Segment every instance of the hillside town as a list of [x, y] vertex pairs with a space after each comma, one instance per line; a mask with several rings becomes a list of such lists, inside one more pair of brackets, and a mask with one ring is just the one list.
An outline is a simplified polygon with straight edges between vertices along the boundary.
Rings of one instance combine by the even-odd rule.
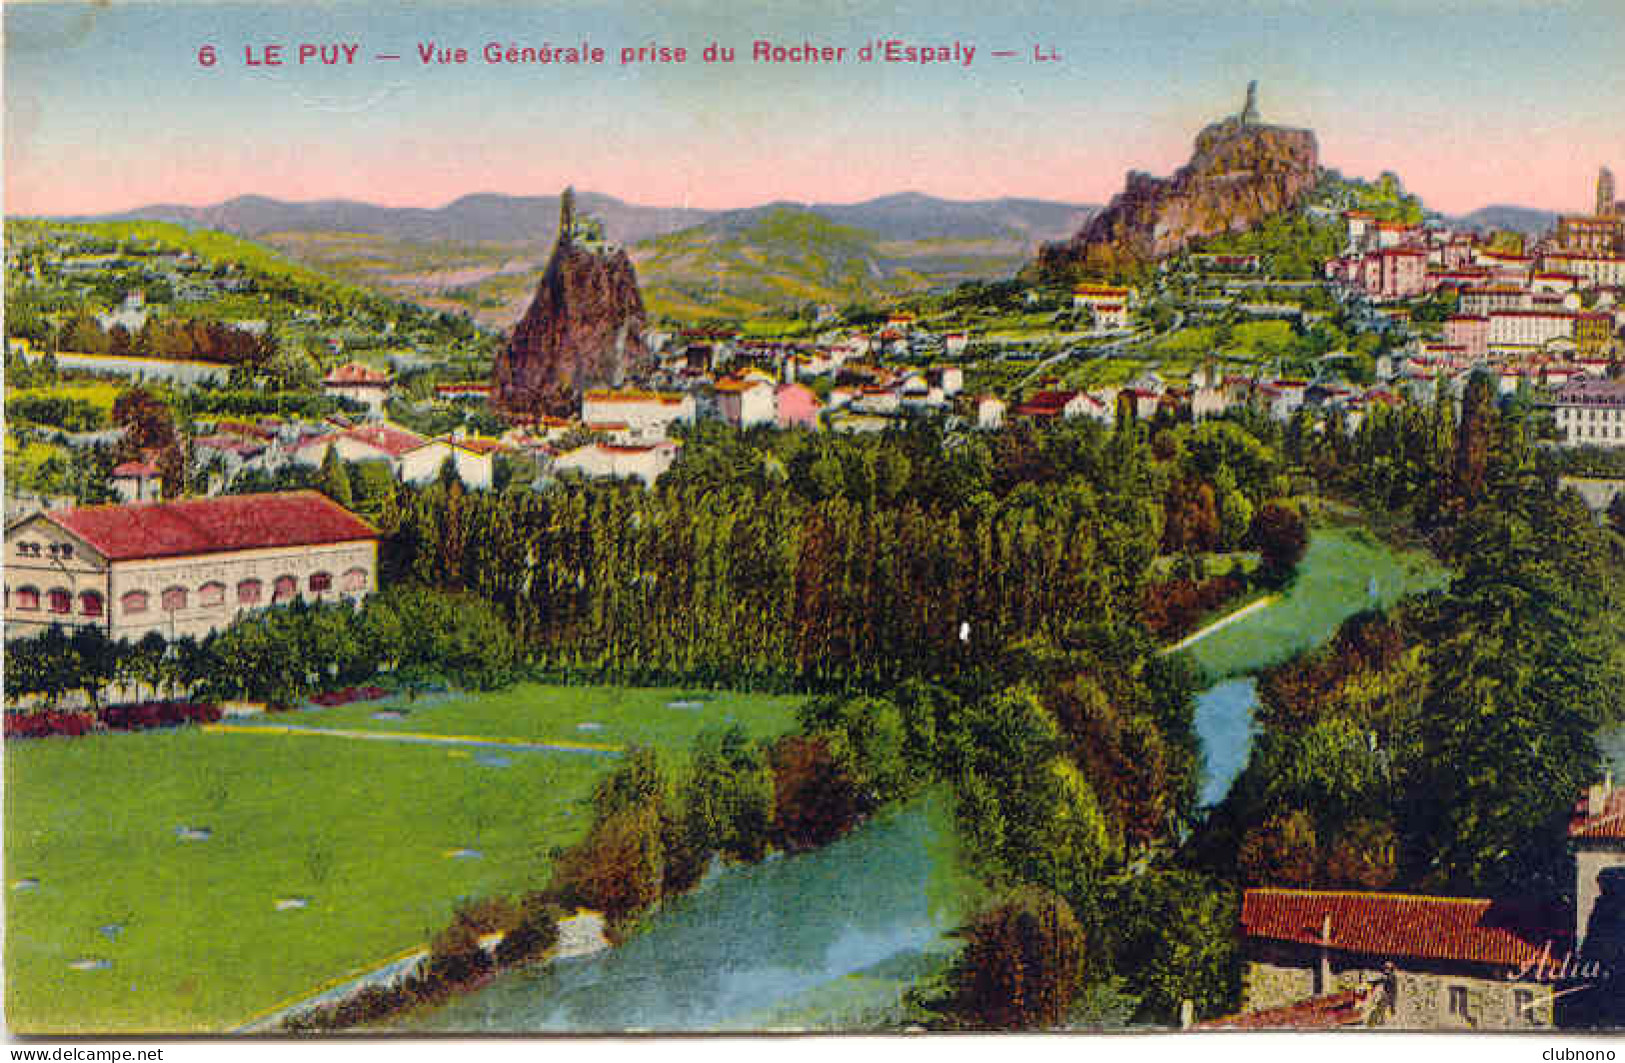
[[[645, 306], [631, 252], [563, 191], [556, 244], [511, 332], [339, 283], [236, 237], [150, 223], [7, 220], [6, 614], [8, 756], [144, 729], [194, 739], [295, 748], [312, 734], [436, 749], [434, 773], [486, 767], [526, 786], [468, 791], [422, 829], [429, 860], [464, 869], [505, 845], [507, 896], [438, 895], [421, 957], [350, 909], [358, 956], [277, 933], [341, 889], [339, 828], [312, 828], [267, 866], [290, 881], [252, 895], [267, 935], [342, 971], [396, 952], [340, 995], [257, 984], [252, 1010], [166, 983], [163, 1016], [198, 1007], [220, 1028], [323, 1032], [421, 1014], [543, 959], [590, 914], [593, 952], [637, 932], [664, 901], [782, 854], [816, 862], [840, 839], [905, 823], [949, 832], [992, 903], [956, 915], [956, 944], [876, 1003], [874, 1028], [1551, 1030], [1616, 1025], [1625, 934], [1625, 801], [1602, 743], [1617, 742], [1621, 539], [1625, 526], [1625, 207], [1604, 167], [1588, 213], [1563, 214], [1541, 235], [1458, 223], [1423, 208], [1392, 175], [1366, 182], [1322, 170], [1312, 133], [1263, 124], [1252, 86], [1241, 110], [1201, 131], [1191, 165], [1167, 180], [1131, 172], [1119, 197], [1017, 275], [775, 320], [671, 319]], [[236, 814], [245, 761], [198, 769], [199, 804], [165, 832], [211, 856]], [[1291, 164], [1267, 211], [1172, 235], [1169, 205], [1273, 174], [1264, 158]], [[101, 914], [95, 948], [51, 943], [37, 962], [90, 975], [129, 961], [119, 936], [138, 916]], [[7, 852], [19, 905], [51, 888], [48, 847]], [[349, 791], [323, 770], [406, 780], [405, 760], [353, 768], [297, 762], [324, 795]], [[1015, 925], [1046, 927], [1045, 958], [1010, 974]], [[1223, 755], [1209, 713], [1224, 711], [1243, 744]], [[107, 1012], [110, 1029], [150, 1021], [134, 1004]], [[729, 697], [729, 716], [690, 724]]]

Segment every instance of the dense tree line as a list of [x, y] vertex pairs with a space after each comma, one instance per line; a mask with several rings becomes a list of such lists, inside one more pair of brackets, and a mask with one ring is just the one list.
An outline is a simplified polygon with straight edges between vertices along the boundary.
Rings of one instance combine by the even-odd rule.
[[1141, 432], [1108, 433], [1090, 424], [1040, 433], [1024, 427], [983, 439], [923, 428], [875, 439], [817, 437], [807, 433], [695, 435], [682, 460], [652, 491], [626, 485], [567, 483], [545, 492], [468, 493], [451, 484], [400, 492], [389, 520], [388, 577], [471, 592], [499, 606], [538, 665], [563, 673], [641, 681], [683, 681], [811, 689], [858, 685], [882, 687], [912, 675], [957, 672], [976, 667], [1015, 642], [1034, 637], [1057, 639], [1077, 622], [1134, 625], [1148, 567], [1165, 539], [1168, 468], [1190, 481], [1218, 482], [1231, 524], [1215, 529], [1212, 545], [1248, 543], [1256, 504], [1281, 486], [1277, 460], [1237, 425], [1203, 426], [1183, 432], [1160, 463]]
[[396, 587], [370, 598], [359, 608], [343, 603], [317, 604], [300, 603], [246, 613], [223, 630], [200, 641], [187, 636], [171, 642], [155, 631], [139, 640], [111, 640], [100, 628], [82, 627], [69, 632], [55, 625], [35, 637], [7, 641], [6, 683], [12, 695], [39, 695], [50, 705], [70, 691], [81, 691], [93, 706], [109, 684], [176, 697], [264, 700], [287, 705], [321, 691], [389, 676], [394, 684], [410, 690], [448, 682], [468, 689], [491, 689], [513, 681], [519, 653], [506, 625], [489, 605], [467, 595], [440, 592], [418, 587]]
[[1526, 411], [1496, 404], [1488, 381], [1480, 376], [1467, 388], [1458, 413], [1452, 402], [1376, 415], [1348, 440], [1320, 439], [1306, 455], [1332, 487], [1371, 502], [1384, 502], [1458, 569], [1448, 589], [1381, 614], [1350, 619], [1330, 644], [1266, 675], [1260, 687], [1262, 733], [1250, 763], [1198, 846], [1207, 865], [1250, 882], [1404, 888], [1474, 894], [1561, 892], [1570, 878], [1562, 828], [1574, 799], [1601, 771], [1594, 733], [1625, 716], [1617, 691], [1625, 674], [1625, 651], [1617, 621], [1625, 604], [1625, 544], [1556, 483], [1562, 460], [1531, 444]]

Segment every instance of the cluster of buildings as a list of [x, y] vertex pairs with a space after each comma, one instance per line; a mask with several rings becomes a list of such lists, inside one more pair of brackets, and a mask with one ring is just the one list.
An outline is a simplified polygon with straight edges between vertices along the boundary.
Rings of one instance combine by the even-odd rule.
[[1337, 381], [1320, 381], [1261, 374], [1226, 374], [1209, 365], [1193, 371], [1186, 387], [1170, 385], [1154, 372], [1143, 372], [1122, 388], [1110, 387], [1090, 391], [1044, 388], [1010, 410], [996, 396], [982, 395], [975, 404], [977, 426], [996, 430], [1009, 416], [1040, 422], [1086, 418], [1113, 425], [1120, 416], [1150, 421], [1161, 414], [1178, 419], [1203, 420], [1220, 416], [1234, 409], [1253, 408], [1280, 422], [1289, 421], [1303, 408], [1341, 416], [1351, 431], [1373, 405], [1397, 406], [1403, 397], [1386, 386], [1359, 388]]
[[1624, 971], [1617, 966], [1625, 956], [1625, 790], [1609, 781], [1591, 788], [1576, 804], [1566, 832], [1576, 865], [1573, 907], [1543, 898], [1512, 900], [1363, 891], [1257, 888], [1245, 891], [1239, 925], [1244, 957], [1243, 1012], [1206, 1025], [1210, 1028], [1283, 1029], [1386, 1027], [1406, 1029], [1519, 1030], [1553, 1028], [1572, 1016], [1580, 1022], [1619, 1022]]

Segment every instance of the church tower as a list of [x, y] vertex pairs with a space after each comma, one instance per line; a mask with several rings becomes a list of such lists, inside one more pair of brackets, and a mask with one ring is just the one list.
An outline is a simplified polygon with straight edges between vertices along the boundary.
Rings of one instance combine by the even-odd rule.
[[1599, 172], [1597, 183], [1597, 198], [1595, 214], [1600, 217], [1610, 217], [1615, 214], [1617, 205], [1614, 176], [1609, 168], [1603, 166]]

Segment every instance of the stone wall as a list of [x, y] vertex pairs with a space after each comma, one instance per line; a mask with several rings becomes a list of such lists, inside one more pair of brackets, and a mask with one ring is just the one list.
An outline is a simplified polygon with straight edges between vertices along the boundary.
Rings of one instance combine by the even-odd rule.
[[[1412, 1030], [1457, 1029], [1514, 1030], [1553, 1026], [1553, 994], [1551, 984], [1514, 980], [1512, 970], [1496, 970], [1479, 965], [1407, 964], [1402, 960], [1395, 962], [1390, 996], [1373, 1016], [1374, 1024]], [[1251, 942], [1243, 975], [1243, 1010], [1248, 1012], [1281, 1006], [1314, 997], [1342, 992], [1388, 980], [1384, 958], [1332, 952], [1329, 984], [1319, 984], [1320, 949], [1275, 942]], [[1465, 1016], [1451, 1012], [1451, 989], [1465, 991]], [[1521, 1005], [1528, 1014], [1518, 1014]]]

